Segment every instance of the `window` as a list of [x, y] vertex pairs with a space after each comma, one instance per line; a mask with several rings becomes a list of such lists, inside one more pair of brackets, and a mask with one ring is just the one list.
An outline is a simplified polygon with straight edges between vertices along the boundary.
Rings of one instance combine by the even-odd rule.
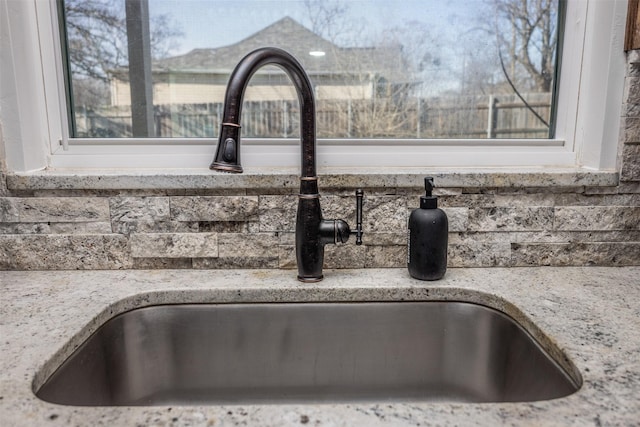
[[[277, 46], [293, 54], [307, 71], [316, 92], [318, 138], [358, 139], [412, 139], [547, 138], [553, 137], [553, 105], [560, 9], [560, 0], [525, 2], [513, 0], [459, 0], [454, 2], [407, 0], [400, 3], [385, 0], [355, 1], [241, 1], [235, 2], [187, 1], [165, 0], [62, 0], [61, 15], [65, 22], [67, 62], [69, 66], [68, 87], [72, 95], [71, 123], [74, 137], [88, 138], [157, 137], [216, 137], [220, 126], [225, 85], [232, 70], [244, 55], [261, 46]], [[299, 136], [297, 98], [285, 75], [276, 68], [257, 73], [245, 97], [243, 136], [258, 138], [286, 138]], [[212, 14], [213, 6], [221, 9]]]
[[[585, 166], [600, 168], [613, 168], [625, 63], [621, 43], [626, 2], [542, 0], [528, 3], [541, 8], [528, 10], [529, 21], [523, 19], [513, 0], [480, 0], [455, 2], [321, 1], [180, 2], [165, 0], [66, 0], [62, 2], [38, 0], [26, 3], [7, 1], [4, 10], [12, 37], [12, 77], [18, 91], [32, 94], [17, 101], [18, 111], [44, 113], [43, 132], [21, 123], [4, 127], [8, 161], [17, 170], [31, 170], [31, 165], [59, 167], [207, 167], [215, 148], [222, 98], [228, 74], [243, 54], [259, 46], [276, 44], [292, 52], [304, 65], [316, 89], [319, 166]], [[253, 77], [243, 112], [243, 165], [294, 166], [299, 162], [295, 94], [280, 71], [267, 69]], [[41, 73], [41, 86], [28, 88], [22, 67]], [[532, 34], [530, 45], [523, 44], [519, 33]], [[21, 48], [28, 50], [24, 58], [15, 58]], [[35, 142], [27, 135], [45, 132]], [[50, 142], [50, 147], [42, 148], [42, 136]]]

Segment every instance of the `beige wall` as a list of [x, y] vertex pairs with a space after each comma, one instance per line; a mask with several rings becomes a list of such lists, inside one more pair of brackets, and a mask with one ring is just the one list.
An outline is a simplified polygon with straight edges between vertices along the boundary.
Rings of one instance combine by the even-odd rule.
[[[218, 78], [201, 76], [192, 78], [182, 78], [178, 76], [169, 76], [154, 82], [153, 89], [154, 105], [179, 104], [197, 104], [223, 102], [227, 82], [220, 82]], [[316, 98], [340, 100], [353, 99], [371, 99], [373, 92], [371, 85], [364, 83], [363, 84], [341, 85], [317, 85], [316, 90]], [[269, 85], [250, 85], [245, 93], [244, 101], [296, 100], [297, 96], [294, 87], [290, 84], [271, 84]], [[128, 82], [117, 79], [111, 79], [111, 101], [113, 106], [130, 106], [130, 91]]]

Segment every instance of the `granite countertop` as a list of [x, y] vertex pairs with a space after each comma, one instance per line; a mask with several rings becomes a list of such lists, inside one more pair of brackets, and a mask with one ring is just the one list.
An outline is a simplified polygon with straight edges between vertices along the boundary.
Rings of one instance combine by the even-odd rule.
[[[640, 412], [640, 267], [538, 267], [530, 268], [450, 269], [442, 281], [424, 282], [410, 279], [405, 269], [374, 269], [326, 271], [324, 282], [311, 285], [298, 283], [292, 270], [225, 270], [82, 271], [0, 272], [0, 419], [5, 426], [105, 426], [128, 425], [163, 426], [277, 426], [281, 425], [344, 426], [505, 425], [566, 426], [637, 425]], [[72, 349], [108, 318], [134, 307], [165, 303], [189, 302], [334, 301], [457, 300], [481, 303], [502, 310], [516, 319], [545, 345], [558, 346], [578, 368], [583, 380], [582, 389], [568, 397], [547, 401], [523, 403], [367, 402], [344, 404], [320, 404], [141, 407], [75, 407], [50, 404], [36, 398], [32, 391]]]

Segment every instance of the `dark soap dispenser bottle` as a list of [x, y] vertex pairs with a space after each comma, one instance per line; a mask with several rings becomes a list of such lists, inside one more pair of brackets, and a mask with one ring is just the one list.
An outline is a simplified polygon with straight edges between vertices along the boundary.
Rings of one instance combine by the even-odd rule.
[[420, 197], [420, 208], [413, 211], [409, 217], [408, 228], [408, 250], [407, 259], [409, 272], [412, 277], [422, 280], [437, 280], [442, 278], [445, 274], [447, 262], [448, 232], [448, 220], [446, 214], [437, 207], [437, 198], [431, 194], [434, 186], [433, 178], [425, 177], [425, 196]]

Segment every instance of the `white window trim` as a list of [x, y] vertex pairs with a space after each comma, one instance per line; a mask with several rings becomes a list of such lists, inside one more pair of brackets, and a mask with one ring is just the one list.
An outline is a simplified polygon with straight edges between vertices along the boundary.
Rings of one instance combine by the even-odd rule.
[[[619, 125], [626, 63], [623, 48], [627, 0], [568, 0], [555, 140], [400, 140], [387, 145], [378, 140], [318, 140], [318, 159], [319, 167], [520, 167], [575, 167], [599, 170], [612, 170], [616, 168]], [[0, 0], [0, 25], [3, 45], [0, 60], [0, 114], [7, 165], [10, 171], [21, 172], [44, 169], [93, 168], [207, 168], [213, 157], [217, 141], [213, 139], [92, 140], [68, 138], [67, 120], [56, 9], [54, 0]], [[246, 167], [290, 167], [299, 165], [298, 140], [267, 140], [243, 139], [242, 164]]]

